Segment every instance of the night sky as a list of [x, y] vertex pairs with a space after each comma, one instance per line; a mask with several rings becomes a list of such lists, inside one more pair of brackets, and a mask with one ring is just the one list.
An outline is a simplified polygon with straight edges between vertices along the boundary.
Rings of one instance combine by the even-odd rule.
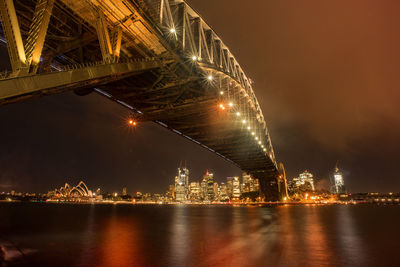
[[[254, 89], [264, 113], [278, 160], [284, 162], [289, 178], [293, 178], [306, 168], [316, 176], [318, 188], [327, 188], [329, 176], [337, 160], [343, 172], [346, 185], [350, 192], [377, 191], [400, 192], [399, 166], [400, 132], [400, 81], [400, 55], [399, 48], [400, 2], [367, 0], [351, 1], [286, 1], [190, 0], [189, 2], [228, 45], [249, 77], [255, 82]], [[223, 181], [228, 176], [238, 175], [242, 172], [236, 167], [197, 145], [153, 123], [140, 124], [134, 131], [125, 125], [129, 110], [94, 93], [84, 97], [69, 93], [30, 100], [0, 107], [0, 192], [9, 190], [46, 192], [67, 182], [73, 184], [82, 179], [93, 189], [100, 187], [105, 191], [120, 191], [124, 185], [129, 191], [162, 192], [172, 183], [178, 166], [185, 162], [191, 173], [191, 180], [198, 180], [207, 169], [214, 172], [217, 181]], [[0, 57], [4, 63], [9, 59], [3, 47]]]

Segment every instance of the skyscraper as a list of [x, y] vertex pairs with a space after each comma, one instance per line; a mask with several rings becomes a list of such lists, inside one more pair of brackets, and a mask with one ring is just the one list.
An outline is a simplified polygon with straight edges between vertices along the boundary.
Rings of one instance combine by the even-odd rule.
[[331, 191], [335, 194], [341, 194], [345, 193], [346, 190], [345, 189], [343, 177], [342, 173], [339, 170], [337, 164], [336, 164], [333, 175], [333, 185]]
[[122, 196], [126, 196], [127, 194], [127, 188], [125, 187], [123, 187], [122, 192]]
[[306, 190], [310, 190], [315, 191], [314, 183], [313, 178], [313, 174], [312, 174], [306, 170], [304, 172], [300, 174], [298, 178], [294, 178], [293, 180], [295, 181], [297, 187], [301, 187], [305, 189]]
[[206, 190], [204, 197], [204, 200], [211, 201], [215, 200], [214, 199], [214, 183], [213, 174], [207, 171], [204, 177], [203, 176], [202, 187], [203, 191], [205, 188]]
[[185, 166], [184, 168], [180, 167], [179, 169], [178, 167], [178, 174], [175, 178], [175, 197], [176, 201], [184, 201], [189, 199], [189, 171]]
[[227, 177], [227, 181], [226, 185], [227, 189], [226, 188], [228, 198], [230, 198], [230, 200], [233, 196], [233, 177]]
[[233, 195], [232, 193], [233, 198], [239, 198], [241, 194], [240, 187], [240, 182], [239, 177], [233, 177], [232, 183], [233, 187]]
[[189, 199], [192, 200], [199, 200], [201, 199], [201, 195], [200, 184], [199, 182], [192, 182], [190, 183], [189, 194]]
[[229, 199], [227, 192], [227, 186], [226, 184], [222, 182], [220, 185], [220, 201], [225, 201]]

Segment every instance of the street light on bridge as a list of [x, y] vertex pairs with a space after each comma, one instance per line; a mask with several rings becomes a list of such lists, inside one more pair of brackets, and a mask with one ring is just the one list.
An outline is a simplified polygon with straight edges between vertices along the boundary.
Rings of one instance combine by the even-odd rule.
[[131, 126], [136, 126], [137, 124], [137, 122], [132, 119], [130, 119], [129, 121], [128, 119], [128, 124]]

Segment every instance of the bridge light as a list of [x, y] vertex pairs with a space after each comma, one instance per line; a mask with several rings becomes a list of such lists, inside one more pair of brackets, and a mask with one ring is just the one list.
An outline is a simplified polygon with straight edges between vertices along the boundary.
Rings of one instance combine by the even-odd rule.
[[265, 153], [266, 149], [266, 148], [264, 148], [263, 150]]
[[210, 81], [212, 81], [213, 80], [213, 76], [212, 75], [208, 75], [207, 79]]
[[136, 126], [137, 124], [137, 122], [131, 119], [128, 121], [128, 124], [132, 126]]
[[247, 121], [243, 119], [242, 122], [242, 124], [245, 124], [246, 122]]
[[170, 33], [175, 33], [176, 32], [175, 28], [171, 28], [170, 31]]
[[198, 57], [197, 59], [197, 56], [193, 55], [192, 58], [193, 61], [197, 61]]
[[252, 127], [248, 126], [247, 129], [250, 130], [251, 128]]
[[225, 110], [225, 108], [223, 104], [220, 104], [219, 107], [220, 109]]
[[225, 93], [222, 91], [220, 91], [220, 95], [223, 95]]
[[255, 140], [258, 140], [258, 137], [255, 137]]
[[261, 145], [261, 141], [260, 141], [257, 143]]
[[236, 112], [236, 116], [240, 117], [238, 116], [240, 116], [240, 112]]
[[251, 132], [251, 133], [254, 137], [255, 133], [255, 132]]
[[231, 102], [230, 101], [228, 105], [231, 107], [233, 107], [233, 103]]

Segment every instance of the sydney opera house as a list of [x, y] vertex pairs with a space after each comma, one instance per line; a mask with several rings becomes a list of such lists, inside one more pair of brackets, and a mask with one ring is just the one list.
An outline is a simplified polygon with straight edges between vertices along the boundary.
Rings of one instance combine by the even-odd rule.
[[77, 185], [72, 187], [67, 183], [62, 187], [49, 192], [51, 196], [51, 199], [59, 199], [72, 200], [87, 199], [95, 197], [95, 194], [90, 190], [88, 188], [84, 182], [80, 181]]

